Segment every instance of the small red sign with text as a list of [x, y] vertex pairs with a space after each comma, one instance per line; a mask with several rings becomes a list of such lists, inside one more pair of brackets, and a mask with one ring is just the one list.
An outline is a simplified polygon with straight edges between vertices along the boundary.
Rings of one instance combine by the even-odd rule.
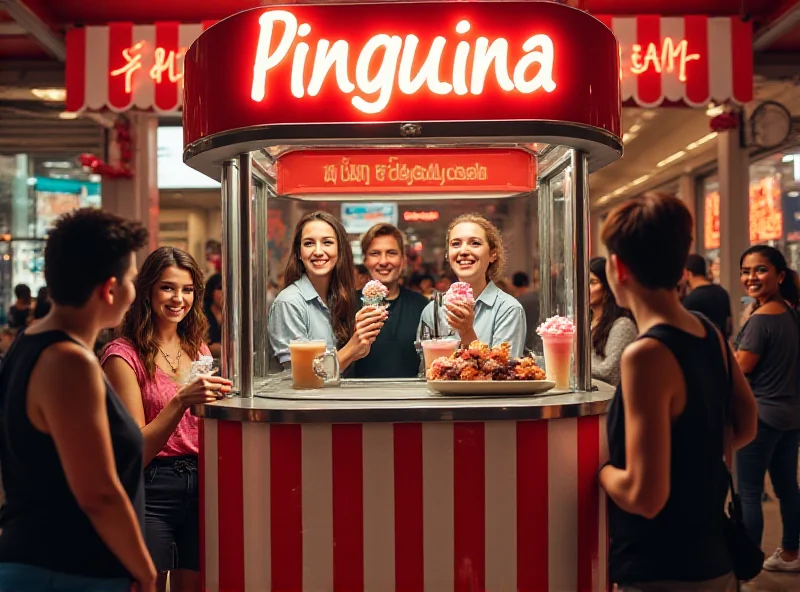
[[508, 150], [404, 149], [392, 150], [371, 150], [335, 151], [295, 151], [282, 156], [277, 162], [277, 191], [279, 195], [361, 193], [441, 193], [466, 192], [521, 193], [533, 190], [536, 185], [536, 162], [534, 156], [521, 150]]

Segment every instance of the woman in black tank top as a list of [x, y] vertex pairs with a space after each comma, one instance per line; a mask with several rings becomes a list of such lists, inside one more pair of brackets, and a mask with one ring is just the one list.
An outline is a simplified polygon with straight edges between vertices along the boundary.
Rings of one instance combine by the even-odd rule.
[[625, 350], [621, 363], [621, 380], [607, 417], [610, 460], [599, 472], [599, 480], [609, 497], [609, 575], [622, 591], [733, 591], [738, 588], [724, 535], [724, 508], [727, 491], [727, 474], [722, 458], [731, 459], [730, 447], [740, 448], [754, 437], [756, 429], [755, 400], [738, 365], [732, 363], [733, 393], [729, 385], [726, 343], [710, 322], [684, 310], [676, 291], [690, 247], [693, 223], [690, 213], [679, 199], [665, 194], [647, 194], [617, 207], [607, 218], [601, 237], [608, 250], [607, 277], [619, 304], [632, 311], [640, 332], [638, 339]]
[[156, 574], [141, 533], [143, 514], [142, 436], [139, 429], [106, 381], [92, 348], [100, 330], [118, 325], [134, 297], [135, 252], [145, 244], [147, 232], [140, 226], [99, 210], [86, 209], [64, 216], [50, 232], [45, 251], [45, 275], [54, 305], [46, 317], [17, 338], [0, 368], [0, 464], [6, 500], [0, 515], [0, 592], [36, 591], [41, 592], [69, 591], [118, 592], [129, 591], [133, 580], [143, 592], [154, 591]]

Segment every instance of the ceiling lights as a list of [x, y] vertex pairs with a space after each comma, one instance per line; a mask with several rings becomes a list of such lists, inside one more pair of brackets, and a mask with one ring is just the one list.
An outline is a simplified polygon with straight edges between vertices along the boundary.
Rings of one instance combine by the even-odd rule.
[[31, 89], [31, 93], [37, 98], [44, 101], [57, 102], [64, 102], [66, 98], [66, 88], [35, 88]]
[[78, 113], [76, 112], [64, 111], [59, 113], [58, 117], [61, 119], [68, 120], [73, 120], [78, 118]]

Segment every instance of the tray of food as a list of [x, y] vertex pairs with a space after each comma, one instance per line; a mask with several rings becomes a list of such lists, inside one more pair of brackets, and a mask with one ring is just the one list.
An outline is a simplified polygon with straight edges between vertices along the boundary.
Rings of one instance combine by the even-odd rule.
[[458, 349], [448, 357], [440, 357], [433, 361], [428, 372], [428, 385], [430, 389], [444, 395], [474, 396], [535, 395], [546, 393], [554, 388], [555, 382], [546, 380], [545, 370], [536, 365], [534, 358], [528, 357], [517, 358], [509, 355], [509, 344], [505, 343], [492, 347], [476, 340], [465, 347]]

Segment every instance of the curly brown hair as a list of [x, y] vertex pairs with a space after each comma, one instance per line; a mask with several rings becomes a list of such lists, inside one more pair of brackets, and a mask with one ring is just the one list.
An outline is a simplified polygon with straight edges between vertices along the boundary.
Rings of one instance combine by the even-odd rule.
[[284, 285], [288, 286], [301, 278], [306, 272], [300, 253], [302, 231], [306, 224], [315, 220], [323, 221], [332, 227], [336, 237], [338, 249], [337, 262], [331, 274], [330, 286], [326, 304], [331, 312], [334, 334], [339, 348], [348, 342], [354, 331], [356, 306], [355, 287], [353, 275], [354, 264], [351, 246], [348, 241], [346, 231], [339, 220], [324, 211], [316, 211], [305, 215], [298, 222], [295, 229], [291, 249], [284, 273]]
[[157, 283], [166, 269], [174, 267], [188, 271], [192, 277], [194, 288], [194, 297], [192, 308], [180, 322], [177, 331], [182, 346], [189, 354], [192, 360], [197, 359], [203, 346], [208, 328], [208, 323], [202, 310], [205, 288], [203, 280], [203, 273], [192, 256], [182, 250], [171, 247], [161, 247], [152, 252], [143, 263], [136, 280], [136, 297], [131, 307], [125, 316], [119, 332], [120, 336], [131, 342], [143, 364], [149, 378], [155, 378], [156, 365], [155, 360], [159, 350], [156, 342], [151, 300], [153, 286]]
[[484, 217], [478, 214], [472, 213], [465, 213], [455, 218], [448, 226], [446, 235], [445, 254], [446, 263], [449, 265], [449, 251], [450, 235], [455, 226], [462, 223], [474, 223], [484, 230], [490, 250], [494, 251], [496, 258], [494, 262], [490, 263], [486, 273], [486, 279], [496, 283], [501, 282], [506, 263], [506, 254], [502, 236], [498, 228], [494, 224]]

